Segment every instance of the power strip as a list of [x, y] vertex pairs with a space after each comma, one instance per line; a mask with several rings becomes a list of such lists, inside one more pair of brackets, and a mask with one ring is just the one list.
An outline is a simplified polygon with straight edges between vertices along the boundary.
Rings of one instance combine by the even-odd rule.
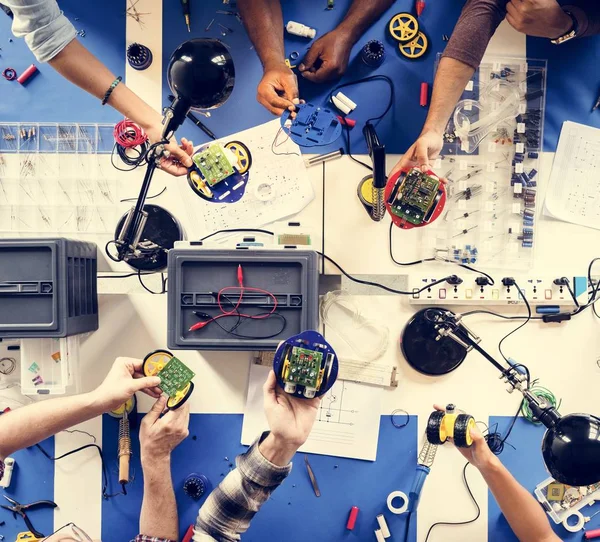
[[[409, 299], [411, 304], [424, 305], [524, 305], [524, 302], [516, 286], [504, 286], [501, 279], [495, 279], [495, 286], [481, 286], [476, 283], [477, 275], [459, 276], [464, 281], [458, 285], [453, 285], [446, 283], [437, 284], [420, 293], [415, 293], [428, 284], [434, 283], [438, 278], [424, 278], [417, 283], [412, 284], [413, 295]], [[557, 306], [565, 308], [575, 308], [574, 301], [567, 287], [555, 284], [554, 280], [560, 277], [540, 277], [512, 276], [533, 308], [544, 306]], [[567, 277], [579, 304], [583, 306], [587, 301], [587, 279], [583, 277]]]

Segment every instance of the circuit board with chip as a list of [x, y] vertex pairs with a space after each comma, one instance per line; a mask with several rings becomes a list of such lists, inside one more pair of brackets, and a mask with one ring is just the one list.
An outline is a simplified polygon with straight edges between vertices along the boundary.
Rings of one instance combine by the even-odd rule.
[[227, 157], [221, 145], [216, 143], [211, 145], [206, 149], [194, 155], [193, 160], [202, 176], [210, 186], [214, 186], [235, 173], [234, 168]]
[[289, 361], [289, 369], [285, 381], [298, 385], [304, 386], [310, 388], [318, 389], [320, 381], [320, 374], [323, 357], [323, 353], [318, 351], [297, 347], [293, 347], [288, 359]]
[[157, 374], [161, 379], [160, 389], [170, 397], [174, 395], [185, 387], [194, 378], [195, 373], [176, 357], [172, 357], [162, 370], [157, 373]]
[[420, 225], [429, 220], [434, 210], [439, 197], [440, 180], [438, 178], [414, 168], [408, 172], [400, 175], [388, 199], [392, 213], [397, 216], [414, 225]]

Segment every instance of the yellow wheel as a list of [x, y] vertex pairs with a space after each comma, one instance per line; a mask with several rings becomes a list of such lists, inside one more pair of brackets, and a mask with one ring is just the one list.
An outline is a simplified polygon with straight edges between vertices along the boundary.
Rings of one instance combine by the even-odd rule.
[[415, 38], [419, 31], [419, 24], [415, 16], [409, 13], [400, 13], [393, 16], [388, 25], [388, 29], [392, 37], [397, 41], [401, 43], [409, 42]]
[[242, 175], [248, 172], [252, 164], [252, 159], [251, 154], [248, 148], [242, 143], [238, 141], [231, 141], [225, 144], [225, 148], [229, 149], [235, 154], [238, 161], [238, 173]]
[[125, 403], [124, 403], [115, 409], [109, 412], [108, 414], [116, 418], [122, 418], [125, 409], [129, 415], [134, 410], [136, 403], [136, 396], [134, 395]]
[[363, 178], [360, 182], [358, 186], [357, 192], [359, 200], [366, 206], [373, 206], [373, 177], [374, 176], [370, 175]]
[[142, 371], [145, 376], [156, 376], [167, 364], [173, 357], [173, 354], [165, 350], [157, 350], [150, 353], [145, 357], [143, 362]]
[[398, 46], [400, 51], [405, 57], [413, 59], [419, 58], [424, 55], [428, 48], [428, 40], [426, 36], [423, 32], [419, 32], [416, 38], [408, 43], [402, 43]]
[[192, 168], [188, 174], [188, 182], [190, 186], [194, 191], [198, 195], [207, 199], [213, 199], [213, 194], [211, 190], [206, 182], [202, 177], [199, 172]]
[[174, 395], [170, 397], [167, 401], [167, 408], [171, 410], [177, 409], [181, 406], [188, 400], [192, 393], [194, 388], [193, 382], [189, 382], [188, 385]]

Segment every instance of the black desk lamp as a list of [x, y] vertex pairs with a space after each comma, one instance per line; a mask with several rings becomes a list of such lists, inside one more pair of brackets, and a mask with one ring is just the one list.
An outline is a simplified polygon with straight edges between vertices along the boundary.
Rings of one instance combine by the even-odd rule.
[[164, 147], [184, 121], [190, 109], [209, 109], [219, 107], [230, 97], [234, 86], [235, 72], [232, 58], [228, 50], [221, 41], [214, 39], [193, 39], [183, 43], [172, 54], [167, 70], [168, 83], [174, 96], [173, 102], [164, 110], [162, 137], [160, 141], [150, 146], [146, 154], [147, 168], [136, 204], [119, 222], [115, 241], [117, 255], [108, 254], [114, 261], [125, 261], [137, 270], [155, 270], [165, 268], [167, 259], [167, 251], [177, 239], [178, 224], [175, 218], [165, 210], [156, 206], [144, 206], [153, 175], [161, 158], [169, 155]]
[[[542, 440], [542, 453], [545, 464], [552, 477], [561, 483], [573, 486], [585, 486], [600, 482], [600, 418], [587, 414], [572, 414], [561, 416], [556, 409], [529, 391], [526, 375], [521, 372], [522, 366], [516, 365], [507, 368], [498, 362], [479, 345], [480, 338], [463, 324], [461, 315], [442, 309], [423, 309], [419, 323], [422, 332], [428, 336], [427, 340], [441, 342], [452, 340], [466, 353], [473, 349], [478, 352], [500, 371], [502, 377], [510, 386], [509, 393], [517, 389], [528, 403], [534, 416], [547, 428]], [[414, 318], [408, 325], [404, 337], [413, 323]], [[423, 330], [424, 322], [428, 322], [428, 330]]]

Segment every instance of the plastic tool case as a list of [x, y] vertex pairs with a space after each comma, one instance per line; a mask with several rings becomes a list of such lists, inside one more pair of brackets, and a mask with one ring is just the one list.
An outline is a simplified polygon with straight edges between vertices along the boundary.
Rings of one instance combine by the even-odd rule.
[[[168, 270], [169, 281], [168, 294], [168, 347], [175, 349], [218, 350], [275, 350], [280, 341], [308, 329], [318, 329], [318, 269], [317, 254], [313, 251], [291, 250], [225, 250], [193, 247], [175, 249], [169, 251]], [[267, 339], [245, 339], [231, 336], [214, 322], [197, 331], [189, 331], [190, 327], [198, 322], [197, 311], [216, 317], [221, 312], [216, 299], [221, 288], [238, 287], [238, 268], [240, 264], [243, 271], [244, 286], [264, 289], [275, 295], [277, 300], [277, 312], [286, 318], [285, 328], [277, 336]], [[235, 332], [246, 336], [268, 336], [281, 328], [281, 321], [278, 317], [259, 320], [246, 319]], [[250, 314], [268, 313], [273, 302], [269, 296], [249, 292], [244, 294], [240, 304], [240, 311]], [[235, 317], [219, 319], [225, 327], [230, 328], [235, 324]], [[237, 302], [239, 295], [236, 290], [230, 290], [227, 296]]]
[[98, 326], [97, 276], [97, 246], [92, 243], [61, 238], [45, 239], [22, 239], [0, 239], [0, 338], [43, 338], [64, 337], [96, 330]]

